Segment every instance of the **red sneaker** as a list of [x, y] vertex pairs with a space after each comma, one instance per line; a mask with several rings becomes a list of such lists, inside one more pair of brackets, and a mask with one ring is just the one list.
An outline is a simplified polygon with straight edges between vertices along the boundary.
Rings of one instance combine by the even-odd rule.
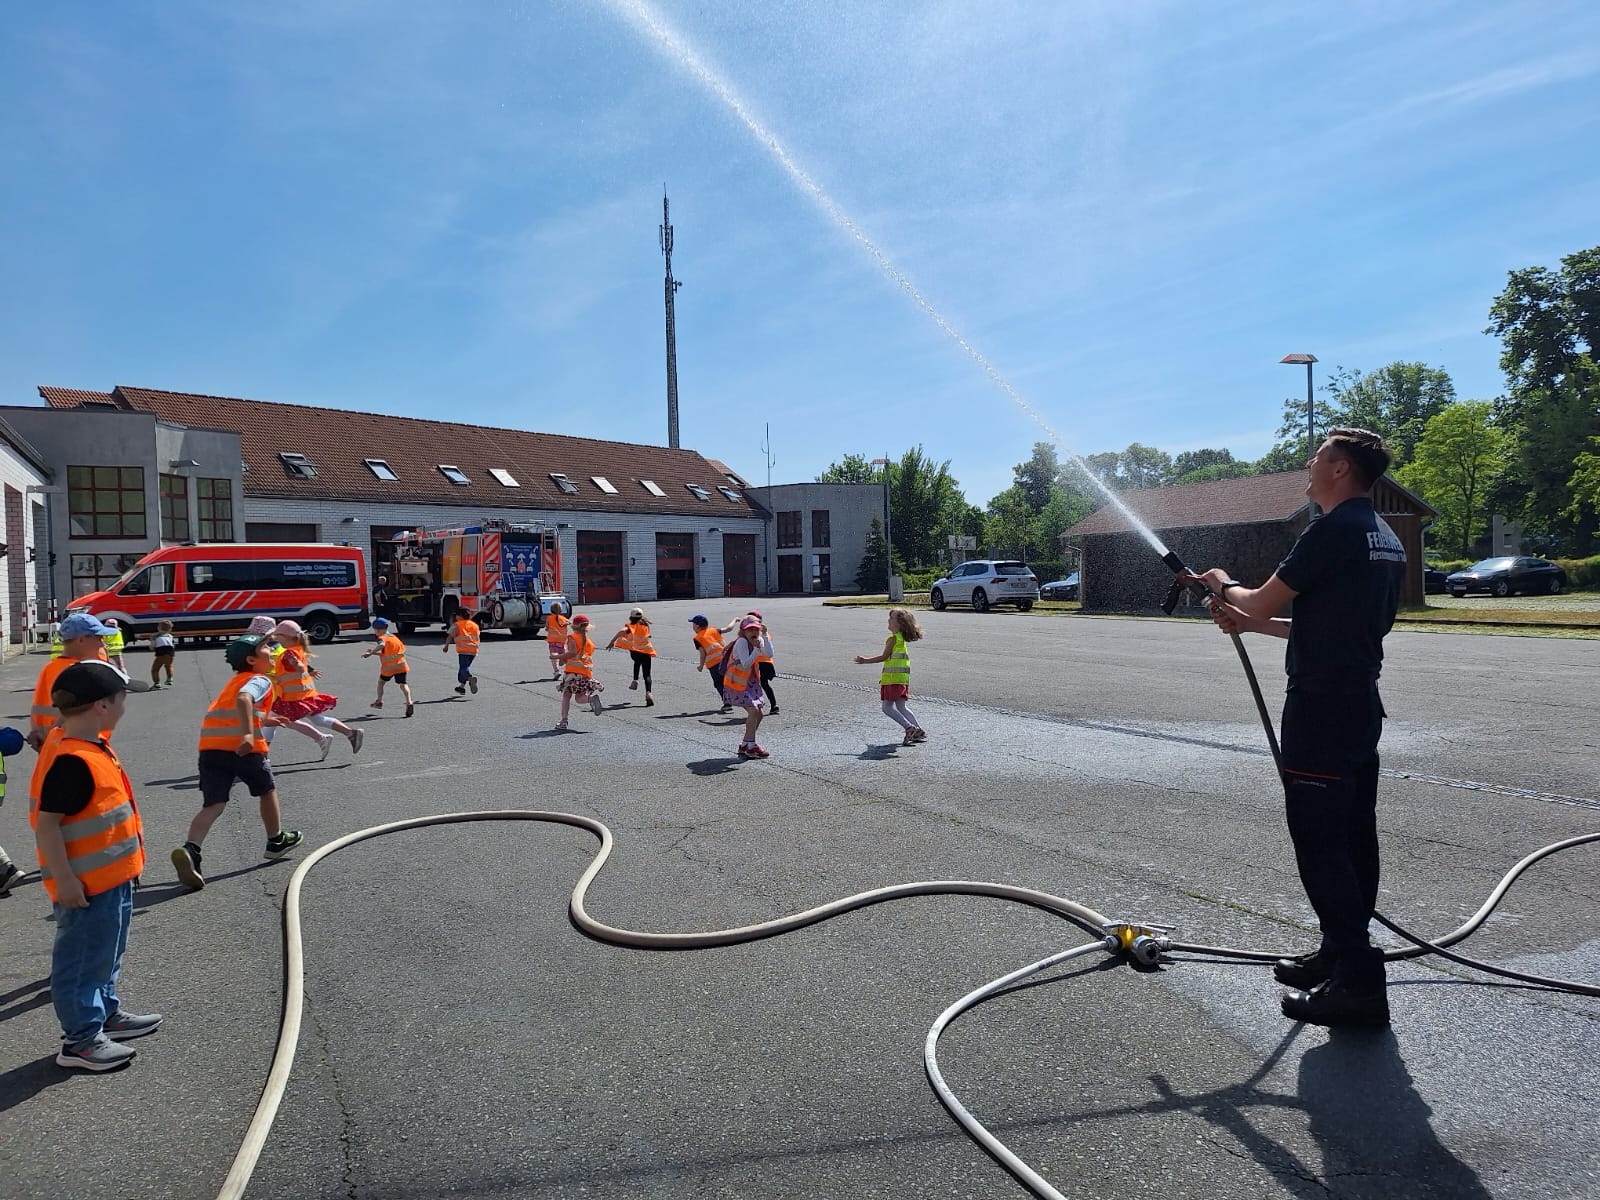
[[757, 744], [753, 744], [745, 751], [748, 757], [764, 759], [770, 757], [769, 753]]

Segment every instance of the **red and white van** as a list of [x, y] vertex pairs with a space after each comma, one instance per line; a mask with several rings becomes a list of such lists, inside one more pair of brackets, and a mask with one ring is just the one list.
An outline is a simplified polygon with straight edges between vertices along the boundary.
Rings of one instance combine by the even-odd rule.
[[364, 629], [369, 626], [370, 600], [364, 554], [359, 548], [325, 544], [215, 543], [164, 547], [147, 554], [110, 587], [72, 600], [67, 613], [88, 612], [99, 618], [115, 617], [129, 636], [153, 635], [160, 620], [172, 621], [177, 637], [223, 636], [245, 632], [253, 616], [264, 615], [297, 621], [317, 643], [330, 643], [341, 629]]

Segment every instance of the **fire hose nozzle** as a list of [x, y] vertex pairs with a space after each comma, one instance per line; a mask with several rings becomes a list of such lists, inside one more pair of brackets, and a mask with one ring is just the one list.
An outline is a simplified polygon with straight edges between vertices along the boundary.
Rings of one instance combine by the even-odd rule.
[[1145, 966], [1155, 966], [1159, 961], [1161, 954], [1171, 947], [1169, 938], [1141, 935], [1133, 939], [1129, 952], [1136, 961]]
[[1211, 593], [1205, 585], [1190, 578], [1193, 574], [1176, 552], [1169, 551], [1161, 557], [1163, 562], [1174, 574], [1175, 578], [1161, 606], [1164, 613], [1170, 616], [1175, 610], [1186, 589], [1196, 601], [1202, 603], [1210, 597]]

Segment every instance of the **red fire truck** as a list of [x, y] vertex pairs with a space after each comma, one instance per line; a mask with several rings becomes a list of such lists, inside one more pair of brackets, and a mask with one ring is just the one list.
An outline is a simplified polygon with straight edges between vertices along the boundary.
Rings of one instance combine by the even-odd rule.
[[397, 534], [385, 548], [388, 558], [379, 564], [378, 572], [389, 575], [395, 594], [395, 621], [404, 635], [424, 625], [449, 625], [456, 609], [465, 609], [483, 629], [506, 629], [518, 638], [537, 637], [552, 603], [559, 601], [568, 613], [572, 606], [563, 593], [560, 545], [555, 529], [542, 522], [519, 523], [487, 518], [479, 524], [440, 530], [416, 530]]

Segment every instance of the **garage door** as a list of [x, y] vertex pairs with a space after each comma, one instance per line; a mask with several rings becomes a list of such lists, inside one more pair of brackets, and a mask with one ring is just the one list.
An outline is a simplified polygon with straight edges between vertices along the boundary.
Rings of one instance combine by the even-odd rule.
[[623, 536], [621, 532], [579, 531], [576, 538], [577, 553], [576, 570], [578, 603], [583, 604], [621, 603], [624, 599]]

